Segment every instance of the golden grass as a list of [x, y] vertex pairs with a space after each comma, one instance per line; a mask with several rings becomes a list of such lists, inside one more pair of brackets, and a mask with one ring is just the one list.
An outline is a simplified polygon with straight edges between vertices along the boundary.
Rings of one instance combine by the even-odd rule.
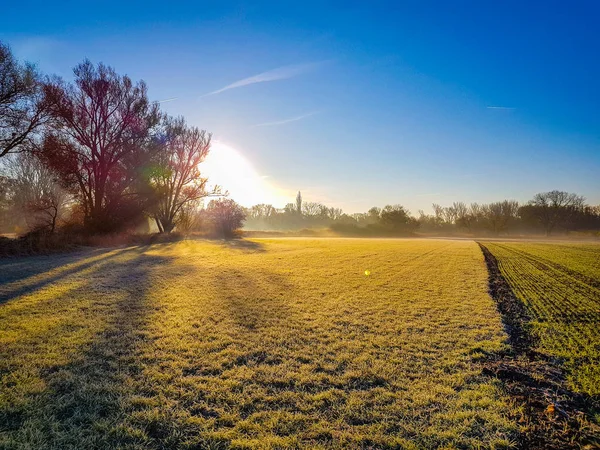
[[502, 349], [505, 338], [495, 305], [487, 293], [487, 271], [477, 243], [467, 241], [332, 239], [260, 239], [227, 243], [192, 241], [82, 254], [4, 261], [0, 270], [7, 283], [0, 287], [0, 372], [0, 448], [354, 448], [501, 448], [511, 445], [517, 427], [508, 419], [510, 404], [495, 380], [482, 376], [479, 358]]

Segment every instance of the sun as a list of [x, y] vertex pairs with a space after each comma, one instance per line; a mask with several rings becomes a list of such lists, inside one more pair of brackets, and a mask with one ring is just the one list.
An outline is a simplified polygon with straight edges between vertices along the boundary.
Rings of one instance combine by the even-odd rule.
[[266, 177], [259, 175], [250, 162], [236, 149], [219, 141], [214, 141], [211, 146], [209, 154], [200, 167], [202, 175], [209, 178], [209, 186], [218, 185], [225, 191], [229, 191], [229, 197], [243, 206], [248, 207], [262, 203], [271, 204], [276, 207], [281, 207], [289, 200], [280, 189], [273, 186], [267, 182]]

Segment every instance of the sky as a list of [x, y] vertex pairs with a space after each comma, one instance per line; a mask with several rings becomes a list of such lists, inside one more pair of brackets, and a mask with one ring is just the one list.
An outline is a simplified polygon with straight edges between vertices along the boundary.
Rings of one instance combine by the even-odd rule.
[[85, 58], [113, 66], [118, 72], [147, 83], [150, 97], [170, 115], [184, 115], [189, 123], [213, 133], [213, 148], [204, 168], [210, 179], [228, 189], [232, 198], [247, 206], [265, 202], [281, 208], [301, 191], [305, 201], [319, 201], [351, 213], [389, 204], [402, 204], [415, 213], [421, 208], [430, 214], [432, 202], [449, 206], [453, 201], [484, 202], [513, 199], [525, 202], [536, 193], [556, 189], [583, 194], [592, 205], [600, 202], [600, 1], [509, 1], [497, 2], [468, 1], [274, 2], [147, 2], [14, 2], [2, 5], [0, 39], [8, 43], [18, 58], [34, 62], [41, 71], [72, 80], [72, 68]]

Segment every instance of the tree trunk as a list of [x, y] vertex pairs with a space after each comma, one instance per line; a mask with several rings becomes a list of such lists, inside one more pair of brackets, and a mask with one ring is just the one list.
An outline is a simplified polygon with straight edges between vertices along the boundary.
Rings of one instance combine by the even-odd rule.
[[175, 226], [176, 225], [172, 222], [174, 221], [167, 220], [163, 225], [164, 232], [169, 233], [171, 233]]
[[155, 217], [155, 221], [159, 230], [159, 233], [163, 233], [164, 231], [163, 226], [162, 228], [161, 222], [158, 217]]

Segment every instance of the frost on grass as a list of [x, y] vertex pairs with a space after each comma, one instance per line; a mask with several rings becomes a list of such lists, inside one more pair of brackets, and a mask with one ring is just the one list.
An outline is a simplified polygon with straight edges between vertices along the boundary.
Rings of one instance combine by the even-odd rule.
[[515, 442], [516, 426], [509, 418], [512, 409], [497, 380], [482, 375], [481, 360], [506, 346], [500, 318], [487, 292], [487, 272], [478, 246], [472, 242], [401, 240], [340, 240], [279, 239], [256, 241], [252, 248], [194, 241], [81, 255], [77, 259], [52, 263], [31, 258], [31, 270], [19, 281], [19, 259], [2, 268], [13, 280], [1, 288], [5, 301], [0, 308], [0, 447], [61, 448], [359, 448], [507, 447]]

